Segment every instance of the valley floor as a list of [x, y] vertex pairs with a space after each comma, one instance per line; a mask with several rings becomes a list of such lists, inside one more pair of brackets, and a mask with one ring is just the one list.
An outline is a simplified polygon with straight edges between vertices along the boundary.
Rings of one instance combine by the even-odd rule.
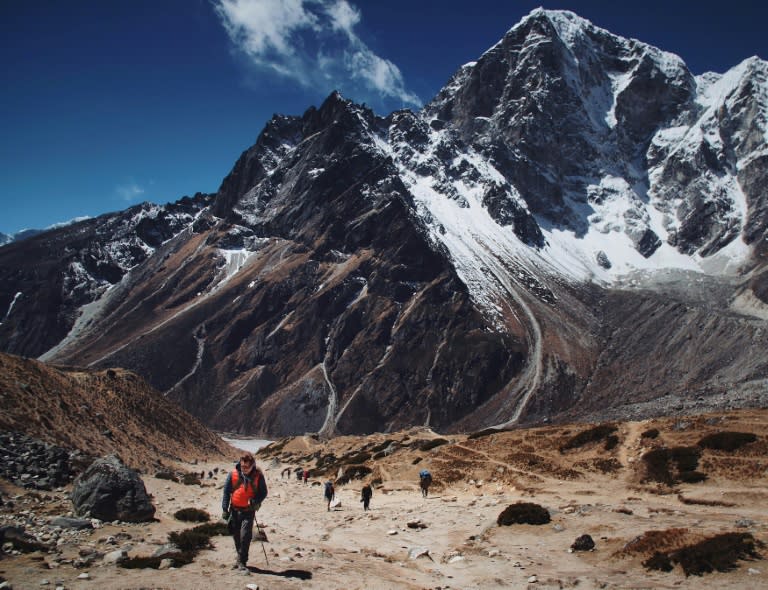
[[[486, 439], [453, 441], [439, 449], [443, 455], [463, 453], [491, 467], [483, 481], [473, 476], [441, 486], [427, 498], [422, 498], [412, 473], [420, 467], [401, 457], [399, 472], [395, 462], [381, 468], [382, 484], [375, 488], [370, 512], [363, 512], [358, 481], [336, 488], [341, 505], [327, 512], [321, 484], [327, 477], [314, 477], [306, 485], [293, 478], [280, 478], [284, 468], [302, 466], [301, 462], [282, 462], [276, 458], [256, 457], [266, 473], [270, 494], [257, 518], [270, 540], [252, 543], [248, 576], [231, 570], [234, 554], [231, 538], [213, 537], [215, 549], [202, 551], [193, 563], [178, 569], [127, 569], [99, 563], [82, 570], [64, 562], [51, 570], [51, 555], [39, 553], [2, 557], [0, 573], [16, 590], [58, 586], [68, 589], [235, 589], [239, 588], [282, 589], [458, 589], [531, 588], [625, 589], [629, 588], [734, 589], [768, 587], [768, 559], [739, 561], [734, 570], [686, 577], [678, 566], [671, 572], [649, 571], [640, 564], [647, 556], [621, 550], [645, 532], [684, 528], [693, 539], [724, 532], [748, 532], [761, 542], [768, 543], [768, 491], [765, 471], [756, 477], [733, 479], [713, 476], [703, 483], [681, 485], [670, 494], [632, 482], [630, 465], [637, 460], [640, 424], [622, 428], [623, 444], [614, 454], [626, 467], [618, 473], [594, 473], [574, 479], [524, 471], [500, 455], [488, 455], [491, 442]], [[108, 524], [61, 548], [63, 558], [75, 559], [82, 548], [89, 545], [103, 552], [125, 547], [131, 557], [152, 554], [171, 531], [192, 528], [172, 516], [180, 508], [194, 507], [206, 510], [215, 520], [220, 514], [221, 489], [228, 464], [201, 463], [180, 466], [188, 471], [206, 471], [203, 486], [189, 486], [144, 475], [144, 480], [156, 506], [158, 521], [150, 524]], [[3, 485], [4, 497], [16, 495], [14, 513], [26, 510], [28, 517], [66, 513], [67, 501], [60, 492], [38, 502], [29, 493]], [[534, 502], [546, 508], [553, 518], [549, 524], [498, 526], [495, 519], [506, 506], [519, 501]], [[597, 545], [592, 552], [572, 552], [568, 549], [577, 537], [588, 533]], [[439, 485], [441, 470], [436, 456], [423, 462], [428, 463]], [[562, 453], [560, 470], [576, 466], [575, 458]], [[2, 505], [2, 524], [10, 518], [11, 510]], [[515, 474], [513, 479], [493, 476], [503, 472]], [[211, 479], [206, 474], [218, 466], [220, 472]], [[89, 580], [77, 579], [87, 571]]]

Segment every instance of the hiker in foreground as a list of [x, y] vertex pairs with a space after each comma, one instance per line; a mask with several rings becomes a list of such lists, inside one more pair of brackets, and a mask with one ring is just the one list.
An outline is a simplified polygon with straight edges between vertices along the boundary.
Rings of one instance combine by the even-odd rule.
[[262, 472], [256, 467], [253, 454], [245, 452], [235, 467], [228, 476], [224, 486], [222, 502], [222, 518], [228, 522], [228, 528], [233, 537], [237, 554], [237, 559], [233, 569], [238, 569], [244, 572], [248, 572], [247, 565], [250, 544], [252, 539], [255, 516], [267, 494], [266, 482]]
[[363, 486], [361, 493], [361, 500], [363, 503], [364, 512], [365, 511], [369, 510], [369, 506], [372, 495], [372, 489], [369, 483]]
[[423, 498], [428, 496], [429, 488], [432, 482], [432, 476], [428, 470], [425, 469], [420, 471], [419, 475], [420, 479], [420, 487]]
[[324, 496], [327, 502], [327, 510], [330, 511], [330, 506], [335, 497], [335, 489], [331, 481], [326, 481], [324, 488]]

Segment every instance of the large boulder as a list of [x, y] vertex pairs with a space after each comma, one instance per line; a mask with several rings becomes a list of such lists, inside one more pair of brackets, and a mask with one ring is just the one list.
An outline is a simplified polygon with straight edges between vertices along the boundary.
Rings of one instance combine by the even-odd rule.
[[107, 521], [117, 520], [131, 522], [141, 522], [153, 520], [155, 509], [150, 500], [143, 482], [137, 472], [128, 468], [114, 454], [92, 462], [90, 467], [75, 480], [71, 497], [76, 514]]

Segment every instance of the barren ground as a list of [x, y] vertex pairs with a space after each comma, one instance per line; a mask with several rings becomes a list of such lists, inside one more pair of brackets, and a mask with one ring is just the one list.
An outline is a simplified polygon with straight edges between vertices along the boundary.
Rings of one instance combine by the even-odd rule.
[[[2, 557], [0, 573], [16, 590], [61, 585], [66, 589], [219, 588], [304, 589], [391, 588], [395, 589], [592, 588], [768, 588], [768, 551], [759, 549], [763, 559], [739, 560], [731, 571], [686, 576], [678, 564], [671, 572], [649, 571], [641, 564], [656, 549], [671, 550], [723, 532], [749, 533], [759, 542], [768, 543], [768, 410], [615, 424], [618, 443], [610, 450], [602, 437], [566, 450], [559, 449], [591, 425], [553, 426], [477, 437], [445, 436], [446, 443], [423, 450], [421, 446], [442, 437], [428, 430], [362, 437], [342, 437], [323, 443], [309, 436], [285, 439], [260, 452], [257, 459], [268, 480], [270, 493], [257, 517], [270, 541], [252, 544], [248, 576], [229, 569], [235, 556], [230, 538], [213, 537], [214, 549], [202, 551], [192, 564], [173, 570], [129, 569], [97, 563], [84, 570], [65, 562], [78, 556], [79, 545], [61, 546], [64, 563], [50, 570], [52, 554], [38, 553]], [[146, 524], [106, 524], [79, 542], [106, 552], [124, 546], [132, 557], [151, 554], [170, 532], [192, 527], [172, 517], [179, 508], [196, 507], [208, 511], [215, 520], [220, 514], [220, 496], [227, 463], [178, 464], [185, 471], [221, 471], [197, 487], [143, 475], [157, 508], [157, 522]], [[696, 470], [708, 476], [704, 482], [660, 484], [645, 480], [647, 463], [640, 456], [652, 449], [695, 445], [704, 435], [726, 431], [753, 432], [757, 440], [732, 451], [703, 449]], [[14, 509], [1, 506], [3, 516], [27, 509], [30, 516], [63, 514], [70, 508], [63, 492], [36, 501], [23, 491], [2, 482], [4, 498], [16, 496]], [[549, 524], [498, 526], [495, 520], [504, 508], [517, 501], [534, 502], [550, 511]], [[323, 499], [321, 483], [331, 476], [354, 471], [352, 464], [372, 471], [336, 488], [342, 505], [328, 512]], [[417, 487], [417, 472], [427, 466], [436, 478], [433, 493], [422, 499]], [[280, 475], [285, 467], [307, 466], [313, 471], [308, 485]], [[358, 493], [364, 481], [375, 481], [371, 512], [363, 512]], [[592, 552], [569, 552], [569, 547], [581, 534], [589, 534], [597, 545]], [[650, 531], [664, 531], [650, 547], [629, 542]], [[421, 547], [429, 554], [411, 560], [408, 552]], [[660, 432], [657, 437], [642, 436], [655, 427]], [[77, 579], [86, 571], [91, 579]]]

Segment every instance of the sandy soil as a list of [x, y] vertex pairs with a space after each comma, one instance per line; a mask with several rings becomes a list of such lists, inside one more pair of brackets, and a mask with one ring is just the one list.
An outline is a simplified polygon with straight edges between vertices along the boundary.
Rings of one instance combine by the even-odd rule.
[[[371, 474], [383, 481], [375, 488], [370, 511], [365, 513], [359, 500], [360, 480], [336, 488], [341, 505], [329, 513], [323, 499], [321, 482], [328, 478], [316, 470], [308, 485], [280, 476], [284, 467], [301, 465], [300, 458], [333, 447], [338, 456], [345, 448], [359, 447], [366, 439], [347, 437], [325, 444], [306, 438], [295, 439], [279, 453], [259, 459], [271, 489], [258, 518], [270, 541], [252, 544], [248, 576], [231, 569], [235, 553], [230, 538], [214, 537], [215, 549], [200, 552], [194, 563], [175, 570], [126, 570], [113, 565], [95, 565], [83, 571], [66, 564], [49, 570], [50, 555], [36, 553], [2, 559], [0, 572], [16, 589], [41, 588], [44, 580], [67, 589], [216, 588], [305, 589], [358, 589], [629, 588], [768, 588], [768, 560], [739, 561], [734, 571], [686, 577], [678, 566], [671, 572], [648, 571], [640, 564], [648, 555], [621, 551], [631, 540], [648, 531], [684, 528], [690, 540], [722, 532], [747, 532], [768, 543], [768, 493], [764, 450], [738, 455], [725, 463], [751, 462], [752, 468], [729, 473], [711, 456], [701, 462], [711, 471], [704, 483], [676, 485], [673, 490], [638, 484], [634, 465], [648, 444], [639, 438], [649, 423], [628, 423], [620, 427], [621, 444], [610, 453], [623, 467], [614, 473], [585, 472], [584, 476], [565, 476], [568, 470], [583, 465], [595, 448], [546, 455], [539, 445], [540, 456], [560, 460], [546, 468], [524, 468], [499, 449], [522, 448], [524, 436], [543, 438], [541, 433], [496, 435], [471, 441], [462, 436], [426, 453], [393, 454]], [[92, 532], [83, 542], [105, 550], [127, 547], [130, 556], [150, 555], [171, 531], [192, 527], [173, 518], [174, 511], [187, 507], [205, 508], [215, 519], [220, 515], [220, 496], [227, 465], [219, 462], [180, 466], [190, 471], [222, 470], [200, 488], [145, 476], [145, 484], [154, 497], [159, 522], [148, 524], [109, 524]], [[498, 526], [495, 519], [506, 506], [517, 501], [535, 502], [548, 510], [553, 518], [549, 524]], [[440, 482], [441, 472], [449, 473], [448, 460], [462, 455], [468, 464], [484, 467], [450, 483]], [[420, 497], [415, 474], [426, 464], [436, 477], [436, 490], [427, 498]], [[590, 534], [597, 545], [592, 552], [569, 552], [570, 545], [581, 534]], [[77, 556], [78, 546], [64, 547], [65, 555]], [[105, 539], [129, 536], [111, 546]], [[676, 442], [671, 422], [668, 442]], [[91, 579], [77, 579], [85, 571]], [[685, 504], [682, 499], [706, 504]], [[765, 414], [758, 425], [765, 428]]]

